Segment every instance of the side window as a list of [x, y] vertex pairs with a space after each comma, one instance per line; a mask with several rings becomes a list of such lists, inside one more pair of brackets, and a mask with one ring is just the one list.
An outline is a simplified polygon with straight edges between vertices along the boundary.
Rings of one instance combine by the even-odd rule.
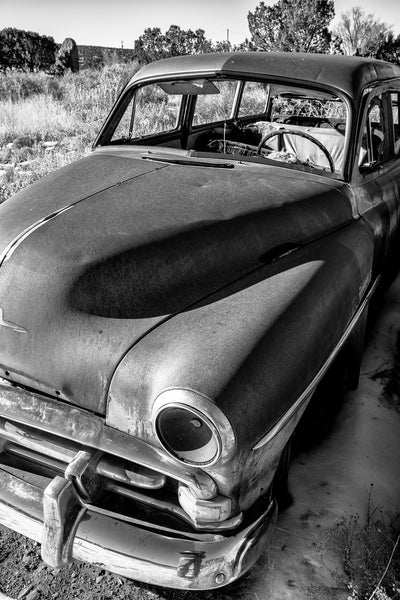
[[359, 167], [372, 168], [384, 160], [385, 142], [385, 137], [387, 134], [385, 130], [383, 95], [379, 94], [371, 99], [367, 109], [363, 131], [361, 146], [359, 152]]
[[266, 111], [269, 94], [269, 85], [263, 82], [257, 82], [245, 81], [244, 87], [238, 113], [239, 117], [263, 114]]
[[399, 114], [399, 102], [400, 92], [391, 92], [390, 95], [390, 102], [392, 117], [393, 136], [394, 150], [395, 155], [400, 155], [400, 137]]

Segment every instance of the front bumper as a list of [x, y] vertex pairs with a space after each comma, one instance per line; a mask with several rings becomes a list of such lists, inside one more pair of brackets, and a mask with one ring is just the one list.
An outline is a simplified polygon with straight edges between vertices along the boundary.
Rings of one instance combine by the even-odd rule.
[[239, 528], [227, 534], [211, 533], [182, 534], [182, 532], [156, 531], [145, 524], [131, 523], [97, 512], [79, 499], [70, 481], [58, 475], [44, 488], [27, 481], [6, 467], [0, 469], [0, 522], [10, 528], [41, 543], [42, 558], [49, 564], [68, 564], [73, 558], [92, 563], [131, 579], [173, 588], [194, 589], [210, 589], [224, 586], [238, 578], [251, 567], [269, 543], [276, 514], [276, 505], [273, 501], [260, 507], [254, 519], [247, 518]]
[[275, 503], [266, 498], [260, 500], [245, 514], [241, 513], [221, 522], [195, 524], [176, 501], [178, 486], [185, 485], [194, 497], [212, 504], [218, 491], [214, 480], [204, 471], [179, 464], [156, 448], [136, 438], [107, 426], [103, 419], [82, 409], [12, 384], [0, 378], [0, 523], [41, 543], [42, 559], [52, 567], [60, 568], [69, 564], [73, 558], [98, 565], [129, 578], [168, 587], [188, 589], [212, 589], [228, 584], [239, 577], [252, 566], [270, 540], [276, 511]]

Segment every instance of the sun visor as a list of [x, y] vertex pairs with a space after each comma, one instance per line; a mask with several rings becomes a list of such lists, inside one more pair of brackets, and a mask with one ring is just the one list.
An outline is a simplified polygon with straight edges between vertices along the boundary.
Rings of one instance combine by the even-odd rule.
[[167, 94], [196, 95], [207, 94], [218, 94], [220, 93], [217, 87], [210, 81], [206, 79], [199, 79], [195, 80], [181, 80], [158, 83], [159, 87]]
[[275, 84], [271, 84], [271, 96], [280, 96], [284, 98], [309, 98], [325, 100], [338, 100], [338, 96], [334, 94], [327, 91], [308, 89], [296, 86], [285, 85]]

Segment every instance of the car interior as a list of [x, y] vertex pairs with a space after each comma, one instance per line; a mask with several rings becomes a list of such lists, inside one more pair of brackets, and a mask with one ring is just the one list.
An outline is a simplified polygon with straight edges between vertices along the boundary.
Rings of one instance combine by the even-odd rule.
[[195, 80], [177, 80], [139, 87], [129, 102], [125, 102], [120, 111], [120, 122], [110, 123], [111, 133], [102, 136], [100, 144], [129, 144], [170, 148], [189, 151], [193, 157], [195, 153], [219, 154], [277, 161], [337, 173], [343, 168], [347, 110], [343, 100], [326, 91], [299, 88], [292, 85], [274, 84], [268, 82], [202, 78]]

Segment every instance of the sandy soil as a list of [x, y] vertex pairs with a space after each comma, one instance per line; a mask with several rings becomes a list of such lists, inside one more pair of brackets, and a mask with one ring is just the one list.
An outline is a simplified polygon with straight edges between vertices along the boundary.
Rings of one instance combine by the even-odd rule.
[[346, 552], [345, 525], [355, 521], [362, 525], [372, 512], [389, 523], [400, 513], [400, 402], [397, 396], [384, 394], [394, 359], [397, 336], [400, 329], [400, 276], [387, 294], [364, 355], [361, 377], [358, 390], [347, 395], [333, 428], [323, 441], [294, 458], [290, 476], [290, 486], [294, 499], [293, 505], [279, 516], [272, 548], [242, 580], [222, 590], [200, 594], [158, 589], [128, 581], [92, 566], [75, 564], [63, 571], [53, 570], [41, 563], [38, 545], [0, 526], [0, 600], [23, 598], [29, 600], [65, 599], [96, 600], [108, 599], [173, 600], [185, 599], [222, 600], [229, 598], [259, 600], [336, 600], [349, 598], [349, 577], [344, 568], [344, 556]]

